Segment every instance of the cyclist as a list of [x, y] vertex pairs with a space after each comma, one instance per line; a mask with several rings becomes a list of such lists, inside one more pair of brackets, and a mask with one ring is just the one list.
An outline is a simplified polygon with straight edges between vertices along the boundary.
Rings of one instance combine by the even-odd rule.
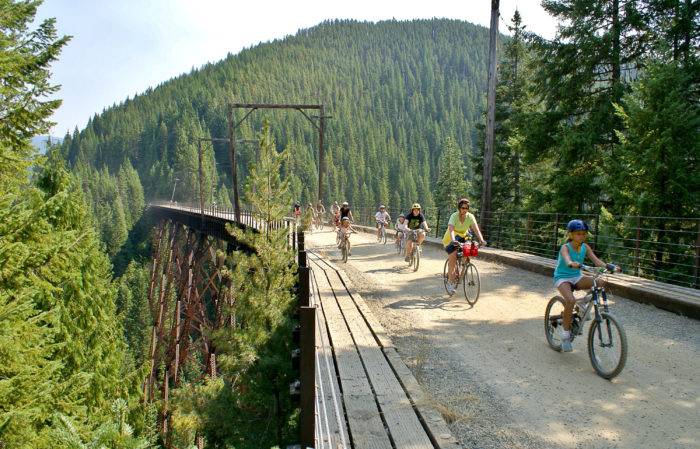
[[340, 224], [340, 206], [339, 206], [337, 201], [334, 201], [333, 205], [331, 206], [331, 210], [334, 226], [335, 224], [336, 229], [339, 228]]
[[486, 245], [474, 215], [469, 211], [470, 205], [470, 201], [466, 198], [461, 198], [458, 202], [457, 207], [457, 211], [451, 214], [448, 222], [448, 226], [443, 238], [443, 245], [445, 250], [448, 254], [448, 278], [447, 289], [450, 295], [454, 294], [456, 281], [455, 276], [455, 268], [457, 260], [457, 250], [461, 248], [461, 244], [466, 242], [470, 230], [478, 237], [479, 242], [482, 246]]
[[299, 203], [295, 201], [293, 208], [293, 216], [295, 220], [297, 225], [301, 224], [300, 223], [301, 215], [301, 207]]
[[351, 222], [354, 222], [354, 218], [353, 216], [348, 202], [343, 202], [341, 207], [339, 211], [341, 220], [342, 220], [343, 217], [348, 217]]
[[[564, 300], [564, 310], [562, 316], [563, 325], [559, 328], [562, 341], [561, 347], [563, 352], [570, 352], [572, 348], [570, 331], [572, 326], [573, 312], [576, 301], [572, 291], [579, 289], [583, 290], [592, 288], [593, 282], [593, 277], [581, 273], [581, 268], [586, 256], [598, 267], [607, 267], [606, 263], [600, 260], [585, 241], [588, 235], [589, 227], [585, 220], [575, 219], [568, 222], [567, 227], [567, 242], [560, 249], [556, 268], [554, 272], [554, 284]], [[596, 284], [600, 287], [605, 287], [604, 279], [599, 279]], [[619, 267], [613, 266], [615, 271], [620, 271]]]
[[317, 218], [319, 224], [321, 223], [323, 219], [326, 212], [325, 205], [324, 207], [323, 203], [319, 200], [316, 206], [316, 220]]
[[381, 235], [381, 225], [387, 226], [391, 219], [390, 215], [386, 211], [385, 205], [380, 205], [378, 211], [375, 215], [376, 224], [377, 230], [377, 238], [379, 239]]
[[406, 223], [405, 214], [401, 213], [399, 216], [395, 225], [396, 232], [395, 243], [397, 242], [407, 234], [409, 230]]
[[353, 231], [350, 225], [350, 218], [346, 216], [341, 219], [341, 223], [339, 227], [338, 234], [338, 248], [341, 248], [343, 240], [347, 235], [348, 241], [348, 254], [350, 254], [350, 247], [349, 236]]
[[[424, 216], [421, 211], [421, 205], [418, 203], [414, 203], [411, 208], [411, 210], [406, 216], [407, 227], [409, 231], [416, 231], [416, 244], [421, 245], [426, 236], [426, 232], [430, 230], [430, 229]], [[413, 232], [410, 232], [408, 241], [406, 247], [406, 254], [405, 261], [410, 263], [413, 246]]]

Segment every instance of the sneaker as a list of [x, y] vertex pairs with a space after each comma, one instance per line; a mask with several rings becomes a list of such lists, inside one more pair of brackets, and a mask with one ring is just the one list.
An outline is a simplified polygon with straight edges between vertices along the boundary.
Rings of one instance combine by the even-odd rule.
[[562, 342], [561, 347], [562, 352], [571, 352], [573, 348], [572, 343], [570, 338], [562, 338]]
[[561, 346], [562, 351], [564, 352], [568, 352], [572, 351], [572, 347], [570, 331], [566, 331], [561, 326], [558, 328], [560, 337], [562, 341]]
[[454, 284], [450, 282], [449, 281], [446, 285], [446, 289], [448, 293], [450, 296], [454, 295], [456, 290]]

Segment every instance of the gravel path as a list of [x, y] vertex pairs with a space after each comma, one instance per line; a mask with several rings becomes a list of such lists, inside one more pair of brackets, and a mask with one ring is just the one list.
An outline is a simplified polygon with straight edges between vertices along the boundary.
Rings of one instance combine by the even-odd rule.
[[[451, 299], [445, 294], [441, 277], [445, 256], [437, 247], [425, 246], [419, 271], [414, 274], [396, 254], [392, 245], [377, 245], [368, 234], [357, 234], [352, 237], [354, 248], [348, 264], [340, 262], [381, 323], [390, 334], [398, 350], [420, 383], [432, 397], [456, 437], [467, 448], [700, 448], [700, 322], [682, 317], [615, 296], [611, 307], [627, 331], [629, 350], [627, 366], [618, 378], [608, 382], [595, 374], [588, 358], [584, 340], [577, 340], [573, 353], [563, 354], [550, 350], [544, 338], [542, 318], [547, 300], [555, 294], [550, 278], [515, 268], [479, 260], [475, 263], [481, 274], [481, 296], [473, 309], [458, 295]], [[334, 235], [329, 231], [307, 235], [307, 244], [338, 263], [339, 253], [333, 245]]]

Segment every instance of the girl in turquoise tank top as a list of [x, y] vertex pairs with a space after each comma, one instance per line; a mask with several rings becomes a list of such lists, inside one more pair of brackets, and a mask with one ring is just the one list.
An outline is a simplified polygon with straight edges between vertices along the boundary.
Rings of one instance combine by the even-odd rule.
[[[568, 236], [567, 241], [560, 249], [556, 268], [554, 272], [554, 284], [560, 294], [564, 304], [563, 319], [563, 328], [560, 332], [562, 340], [562, 351], [567, 352], [572, 350], [570, 334], [573, 310], [576, 303], [573, 291], [577, 289], [582, 290], [591, 288], [593, 284], [593, 278], [582, 273], [581, 268], [587, 256], [597, 267], [605, 267], [606, 263], [599, 259], [585, 242], [589, 228], [583, 220], [571, 220], [567, 225]], [[598, 286], [604, 286], [604, 279], [598, 279]]]

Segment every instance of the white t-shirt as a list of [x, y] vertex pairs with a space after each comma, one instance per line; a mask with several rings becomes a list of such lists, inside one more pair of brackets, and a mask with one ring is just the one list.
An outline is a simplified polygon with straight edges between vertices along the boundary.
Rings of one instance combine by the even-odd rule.
[[395, 226], [396, 230], [404, 232], [408, 232], [409, 231], [406, 219], [402, 224], [399, 219], [398, 218]]
[[377, 222], [388, 222], [390, 218], [389, 214], [385, 211], [383, 212], [379, 211], [375, 214], [375, 218]]

